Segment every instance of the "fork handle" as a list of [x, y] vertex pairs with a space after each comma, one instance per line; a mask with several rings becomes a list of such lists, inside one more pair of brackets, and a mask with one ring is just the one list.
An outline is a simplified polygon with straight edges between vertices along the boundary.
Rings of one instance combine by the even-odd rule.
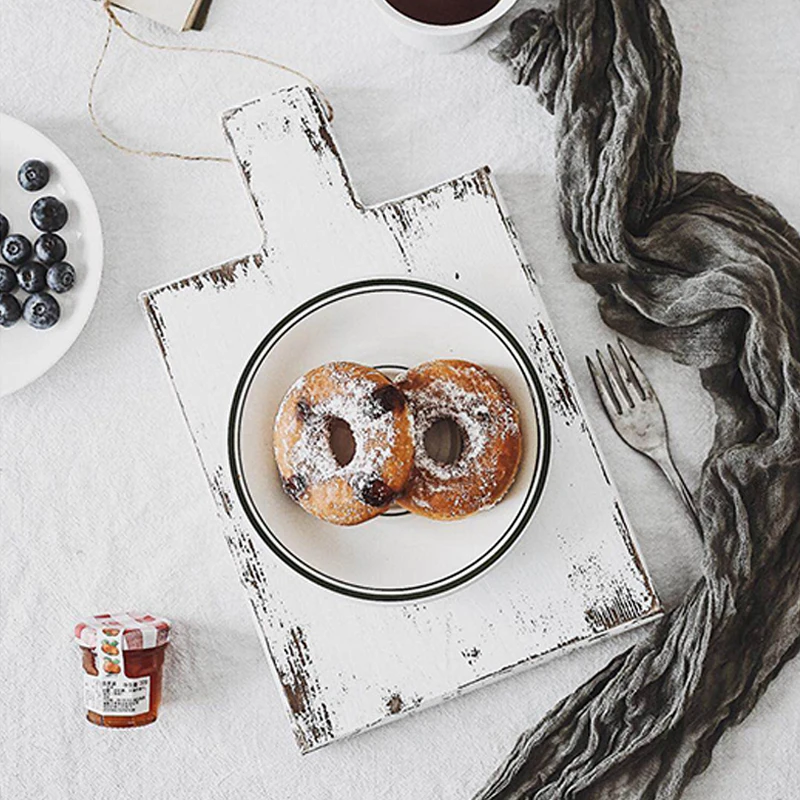
[[673, 461], [668, 450], [654, 458], [654, 459], [680, 497], [691, 516], [699, 533], [703, 533], [697, 508], [690, 492]]

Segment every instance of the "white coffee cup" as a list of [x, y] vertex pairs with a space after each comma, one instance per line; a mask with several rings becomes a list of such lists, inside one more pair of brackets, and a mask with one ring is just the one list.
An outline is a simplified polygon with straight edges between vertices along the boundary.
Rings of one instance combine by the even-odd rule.
[[419, 49], [431, 52], [445, 53], [458, 51], [466, 47], [477, 39], [496, 21], [510, 10], [518, 0], [500, 0], [484, 14], [465, 22], [448, 25], [425, 23], [404, 15], [385, 0], [374, 0], [381, 12], [384, 19], [394, 34], [403, 42]]

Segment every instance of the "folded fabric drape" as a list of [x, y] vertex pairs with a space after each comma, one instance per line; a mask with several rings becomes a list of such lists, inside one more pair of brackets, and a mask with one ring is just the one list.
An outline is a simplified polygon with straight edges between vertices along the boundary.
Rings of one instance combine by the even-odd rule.
[[800, 625], [800, 237], [771, 204], [740, 189], [720, 174], [675, 172], [672, 153], [678, 131], [681, 64], [665, 10], [657, 0], [562, 0], [554, 11], [529, 10], [512, 23], [509, 37], [493, 52], [520, 84], [528, 84], [556, 120], [556, 154], [562, 223], [578, 260], [577, 273], [596, 288], [603, 320], [618, 331], [700, 369], [704, 386], [714, 398], [717, 416], [714, 444], [704, 465], [697, 495], [704, 535], [704, 574], [680, 605], [651, 626], [646, 636], [559, 704], [521, 739], [478, 797], [562, 800], [569, 798], [675, 798], [709, 762], [714, 745], [728, 727], [744, 719], [783, 664], [798, 651]]

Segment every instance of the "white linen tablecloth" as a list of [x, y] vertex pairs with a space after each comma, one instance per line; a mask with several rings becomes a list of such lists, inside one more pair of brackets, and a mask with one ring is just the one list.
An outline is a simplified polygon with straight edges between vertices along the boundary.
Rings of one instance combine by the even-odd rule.
[[[140, 290], [251, 251], [259, 245], [256, 225], [236, 172], [228, 165], [153, 160], [120, 153], [97, 137], [85, 112], [88, 81], [106, 30], [99, 6], [88, 0], [0, 0], [0, 109], [46, 132], [72, 157], [92, 188], [103, 220], [106, 250], [105, 274], [94, 315], [73, 349], [41, 380], [0, 402], [0, 798], [11, 800], [112, 796], [118, 798], [310, 798], [386, 800], [469, 798], [527, 726], [642, 633], [613, 637], [432, 709], [302, 757], [295, 746], [185, 427], [136, 299]], [[406, 194], [486, 163], [491, 164], [534, 267], [664, 603], [674, 605], [698, 574], [698, 546], [678, 501], [655, 468], [620, 442], [604, 419], [583, 367], [583, 354], [612, 337], [599, 320], [592, 291], [575, 277], [556, 213], [551, 118], [486, 55], [507, 21], [469, 49], [449, 57], [407, 50], [386, 32], [371, 1], [214, 0], [204, 33], [174, 34], [135, 17], [128, 23], [139, 35], [165, 43], [233, 47], [276, 59], [308, 73], [321, 85], [336, 110], [336, 132], [361, 197], [368, 203]], [[716, 170], [774, 202], [794, 226], [800, 226], [800, 82], [800, 3], [782, 0], [764, 6], [751, 0], [671, 0], [667, 4], [684, 64], [683, 127], [676, 156], [679, 168]], [[287, 74], [231, 57], [155, 52], [116, 35], [98, 89], [97, 109], [112, 133], [132, 146], [225, 154], [217, 118], [221, 110], [294, 81]], [[171, 616], [176, 627], [168, 658], [163, 715], [155, 725], [134, 731], [101, 730], [83, 721], [79, 658], [70, 641], [72, 621], [85, 613], [135, 608]], [[789, 663], [747, 720], [722, 738], [709, 769], [690, 786], [686, 799], [790, 800], [800, 785], [800, 660]], [[714, 422], [695, 372], [637, 348], [667, 410], [678, 464], [694, 484]]]

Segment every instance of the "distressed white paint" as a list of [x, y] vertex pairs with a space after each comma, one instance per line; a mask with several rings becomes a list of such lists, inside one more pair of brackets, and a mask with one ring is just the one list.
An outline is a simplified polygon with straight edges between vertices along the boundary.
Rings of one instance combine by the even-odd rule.
[[[308, 88], [294, 87], [228, 112], [222, 121], [265, 233], [264, 251], [144, 293], [142, 298], [224, 524], [229, 545], [252, 604], [268, 657], [283, 691], [298, 744], [303, 752], [464, 690], [568, 646], [657, 614], [659, 606], [578, 400], [574, 384], [527, 264], [486, 167], [410, 197], [370, 207], [359, 204], [317, 96]], [[528, 349], [548, 395], [554, 446], [547, 490], [529, 528], [505, 560], [465, 588], [421, 604], [387, 605], [351, 599], [312, 585], [276, 559], [250, 528], [236, 499], [227, 466], [227, 423], [233, 391], [245, 362], [273, 323], [311, 295], [345, 282], [374, 275], [411, 275], [450, 287], [476, 299], [502, 319]]]

